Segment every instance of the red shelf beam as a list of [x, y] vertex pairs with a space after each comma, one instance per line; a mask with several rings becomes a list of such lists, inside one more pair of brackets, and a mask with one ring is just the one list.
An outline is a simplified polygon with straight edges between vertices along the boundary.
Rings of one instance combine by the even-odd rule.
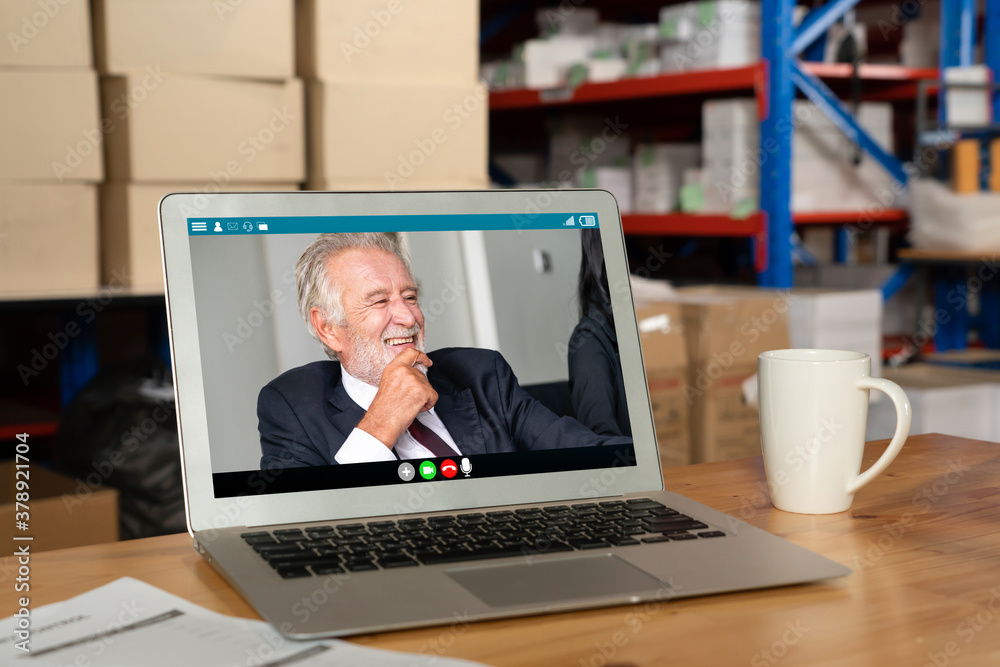
[[[584, 83], [574, 89], [566, 88], [541, 90], [519, 89], [493, 91], [490, 95], [490, 110], [524, 109], [540, 107], [720, 92], [751, 91], [763, 85], [763, 65], [757, 64], [739, 68], [715, 70], [703, 70], [624, 79], [606, 83]], [[878, 89], [866, 94], [865, 98], [873, 100], [912, 99], [916, 96], [916, 82], [925, 79], [938, 79], [938, 70], [934, 68], [913, 68], [890, 65], [867, 64], [861, 66], [859, 73], [862, 81], [882, 84]], [[849, 80], [852, 75], [851, 65], [840, 63], [803, 63], [806, 70], [828, 81]]]
[[623, 229], [625, 234], [640, 235], [714, 236], [735, 237], [751, 237], [764, 232], [763, 214], [757, 213], [743, 219], [735, 219], [723, 214], [716, 215], [674, 213], [670, 214], [622, 214]]
[[[622, 214], [624, 234], [641, 235], [752, 237], [764, 232], [763, 214], [756, 213], [744, 219], [735, 219], [723, 214], [699, 214], [672, 213], [668, 214]], [[798, 224], [863, 224], [867, 223], [882, 224], [902, 223], [908, 219], [907, 211], [899, 209], [887, 209], [876, 212], [854, 211], [825, 211], [793, 214], [794, 222]]]
[[648, 77], [629, 78], [607, 83], [584, 83], [574, 89], [565, 88], [544, 90], [518, 89], [493, 91], [490, 96], [490, 110], [518, 109], [548, 106], [694, 94], [723, 91], [752, 90], [756, 84], [762, 80], [763, 70], [759, 64], [741, 68], [688, 72]]
[[58, 422], [53, 421], [49, 422], [40, 422], [16, 424], [8, 424], [0, 425], [0, 442], [15, 440], [18, 434], [27, 433], [33, 437], [41, 437], [54, 436], [58, 430]]
[[908, 219], [908, 211], [901, 209], [883, 209], [875, 211], [833, 211], [801, 212], [793, 213], [794, 224], [867, 224], [871, 223], [882, 224], [905, 223]]

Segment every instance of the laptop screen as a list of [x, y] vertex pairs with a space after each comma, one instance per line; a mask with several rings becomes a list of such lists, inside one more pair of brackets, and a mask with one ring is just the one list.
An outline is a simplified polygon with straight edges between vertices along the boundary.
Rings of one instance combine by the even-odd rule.
[[218, 498], [347, 488], [455, 483], [470, 479], [630, 467], [636, 464], [611, 301], [616, 286], [608, 284], [597, 212], [496, 214], [186, 217], [214, 496]]

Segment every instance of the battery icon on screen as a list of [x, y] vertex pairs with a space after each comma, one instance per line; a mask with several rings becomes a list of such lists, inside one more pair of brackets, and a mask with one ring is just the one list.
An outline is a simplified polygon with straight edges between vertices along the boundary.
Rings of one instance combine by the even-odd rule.
[[587, 227], [592, 227], [596, 226], [596, 220], [595, 216], [589, 215], [579, 215], [578, 219], [580, 226]]

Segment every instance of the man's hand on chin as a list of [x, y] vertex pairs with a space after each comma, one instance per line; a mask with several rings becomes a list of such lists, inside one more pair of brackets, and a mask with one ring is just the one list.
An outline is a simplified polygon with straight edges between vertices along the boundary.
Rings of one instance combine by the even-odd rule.
[[429, 368], [433, 362], [423, 353], [411, 347], [402, 351], [387, 365], [382, 374], [377, 393], [365, 416], [358, 425], [360, 429], [370, 434], [391, 449], [419, 413], [433, 407], [438, 399], [438, 394], [430, 385], [424, 373], [414, 367], [416, 363]]

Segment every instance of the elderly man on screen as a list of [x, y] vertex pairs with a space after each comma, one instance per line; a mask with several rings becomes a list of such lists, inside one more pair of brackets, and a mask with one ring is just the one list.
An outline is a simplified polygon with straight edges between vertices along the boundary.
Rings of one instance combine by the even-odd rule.
[[299, 309], [310, 330], [333, 361], [318, 361], [287, 371], [260, 390], [257, 407], [262, 451], [261, 468], [325, 465], [632, 443], [630, 438], [599, 436], [572, 418], [559, 417], [526, 393], [519, 385], [513, 371], [497, 351], [471, 348], [447, 348], [424, 353], [424, 320], [408, 259], [394, 236], [372, 233], [321, 234], [303, 253], [295, 267]]

